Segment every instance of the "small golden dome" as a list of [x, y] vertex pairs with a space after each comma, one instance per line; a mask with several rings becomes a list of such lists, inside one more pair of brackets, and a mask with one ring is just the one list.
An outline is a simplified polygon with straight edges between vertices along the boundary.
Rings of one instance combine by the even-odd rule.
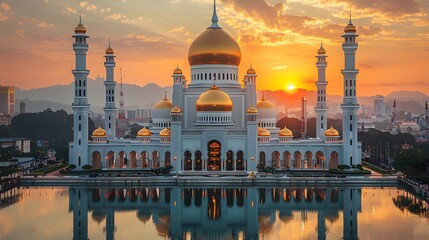
[[75, 34], [86, 34], [86, 28], [83, 26], [84, 25], [80, 23], [75, 27], [74, 32], [75, 30]]
[[256, 74], [255, 68], [254, 70], [252, 66], [247, 70], [247, 74]]
[[114, 54], [114, 51], [110, 46], [106, 49], [105, 54]]
[[279, 136], [284, 137], [293, 137], [293, 132], [289, 129], [286, 127], [285, 127], [279, 131], [278, 134]]
[[262, 98], [257, 102], [256, 107], [258, 110], [261, 109], [273, 109], [275, 110], [276, 108], [274, 104], [269, 101], [265, 99], [264, 94], [263, 92], [262, 94]]
[[237, 42], [226, 32], [221, 28], [208, 28], [200, 34], [193, 42], [190, 47], [188, 53], [188, 60], [190, 65], [217, 64], [233, 65], [238, 66], [241, 60], [241, 51], [239, 46]]
[[182, 109], [181, 111], [180, 107], [176, 106], [177, 107], [172, 108], [170, 112], [171, 113], [182, 113]]
[[257, 114], [258, 112], [256, 108], [252, 106], [251, 106], [247, 109], [247, 113], [252, 114]]
[[196, 105], [196, 110], [199, 111], [213, 111], [217, 112], [232, 111], [233, 104], [231, 99], [228, 94], [223, 91], [219, 89], [218, 89], [214, 84], [210, 89], [201, 94], [197, 100]]
[[144, 127], [138, 131], [137, 136], [140, 137], [144, 137], [151, 136], [152, 134], [150, 130], [145, 127]]
[[166, 109], [171, 110], [173, 107], [173, 105], [171, 101], [166, 97], [166, 92], [165, 95], [163, 99], [161, 100], [156, 104], [155, 103], [154, 109], [159, 110]]
[[270, 134], [269, 130], [268, 130], [264, 128], [260, 128], [259, 126], [258, 131], [258, 136], [263, 136], [267, 137], [265, 136], [270, 136]]
[[169, 128], [165, 128], [158, 134], [162, 137], [167, 137], [171, 136], [171, 130]]
[[93, 137], [106, 137], [107, 135], [106, 131], [100, 127], [99, 127], [93, 131], [92, 136]]
[[339, 136], [339, 132], [331, 126], [331, 128], [327, 130], [326, 130], [324, 135], [327, 137], [337, 137]]
[[183, 74], [182, 70], [177, 66], [177, 67], [173, 72], [174, 75], [179, 74]]
[[324, 46], [320, 46], [319, 50], [316, 52], [319, 54], [326, 54], [326, 50], [322, 47]]
[[344, 31], [346, 33], [354, 33], [356, 32], [356, 28], [353, 24], [349, 23], [345, 28]]

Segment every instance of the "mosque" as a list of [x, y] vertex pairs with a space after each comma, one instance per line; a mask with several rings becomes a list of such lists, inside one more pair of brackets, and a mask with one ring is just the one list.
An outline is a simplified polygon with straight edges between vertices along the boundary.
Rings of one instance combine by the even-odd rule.
[[276, 168], [305, 169], [327, 169], [336, 168], [339, 164], [352, 165], [360, 164], [361, 145], [357, 140], [357, 113], [359, 106], [356, 96], [356, 76], [360, 70], [355, 69], [355, 54], [358, 47], [356, 29], [351, 20], [344, 30], [342, 48], [344, 52], [345, 66], [341, 71], [344, 81], [344, 97], [341, 106], [343, 114], [343, 134], [341, 138], [338, 131], [327, 126], [327, 118], [326, 89], [328, 82], [325, 77], [325, 70], [327, 66], [326, 51], [321, 44], [317, 52], [316, 65], [318, 72], [317, 86], [316, 123], [316, 138], [308, 139], [294, 139], [293, 132], [286, 127], [280, 129], [276, 125], [276, 106], [262, 96], [257, 100], [256, 87], [258, 75], [251, 66], [240, 79], [239, 68], [241, 57], [240, 45], [218, 23], [215, 3], [210, 26], [201, 33], [189, 47], [188, 58], [191, 69], [190, 82], [184, 75], [181, 69], [177, 67], [172, 73], [173, 92], [171, 101], [166, 96], [155, 105], [153, 111], [153, 125], [148, 128], [142, 128], [135, 138], [126, 139], [116, 138], [116, 128], [117, 110], [115, 102], [115, 82], [114, 78], [115, 58], [114, 51], [109, 44], [104, 55], [106, 72], [105, 89], [105, 128], [98, 127], [89, 137], [88, 128], [88, 116], [90, 108], [87, 98], [87, 78], [89, 71], [86, 67], [86, 56], [88, 49], [88, 36], [81, 19], [75, 30], [73, 48], [75, 52], [76, 66], [72, 72], [75, 77], [73, 110], [74, 114], [74, 139], [69, 146], [70, 163], [75, 164], [79, 170], [85, 165], [91, 165], [95, 169], [128, 168], [154, 168], [164, 166], [173, 166], [176, 171], [240, 171], [247, 172], [256, 170], [258, 166], [270, 166]]

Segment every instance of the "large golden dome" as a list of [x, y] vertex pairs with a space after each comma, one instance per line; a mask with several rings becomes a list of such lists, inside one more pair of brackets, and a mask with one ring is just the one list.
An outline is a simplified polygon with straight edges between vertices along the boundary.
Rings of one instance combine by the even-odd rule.
[[274, 104], [269, 101], [265, 99], [264, 94], [263, 92], [262, 94], [262, 98], [257, 102], [256, 107], [258, 110], [263, 109], [273, 109], [275, 110], [276, 108]]
[[327, 130], [326, 130], [324, 135], [327, 137], [337, 137], [339, 136], [339, 132], [331, 126], [331, 128]]
[[210, 88], [210, 89], [201, 94], [197, 100], [196, 105], [196, 110], [199, 111], [213, 111], [217, 112], [228, 111], [232, 111], [232, 108], [233, 104], [231, 99], [228, 94], [223, 91], [219, 89], [214, 85]]
[[188, 60], [190, 65], [217, 64], [234, 65], [239, 66], [241, 59], [241, 51], [239, 46], [237, 42], [226, 32], [217, 24], [218, 20], [216, 13], [216, 6], [215, 4], [212, 19], [212, 25], [204, 31], [194, 40], [189, 49], [188, 54]]
[[92, 136], [93, 137], [106, 137], [107, 135], [106, 131], [100, 127], [99, 127], [93, 131]]
[[154, 109], [159, 110], [166, 109], [171, 110], [173, 107], [173, 105], [171, 101], [165, 96], [164, 99], [160, 100], [156, 105], [155, 103]]

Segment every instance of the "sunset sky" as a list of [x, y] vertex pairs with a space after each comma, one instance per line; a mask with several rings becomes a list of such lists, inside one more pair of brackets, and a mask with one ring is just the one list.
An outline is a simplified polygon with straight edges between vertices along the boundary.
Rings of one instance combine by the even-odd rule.
[[[259, 76], [256, 88], [273, 90], [284, 89], [289, 85], [314, 91], [317, 74], [314, 57], [322, 39], [328, 56], [327, 78], [329, 82], [328, 94], [342, 94], [342, 76], [340, 72], [343, 65], [343, 53], [341, 47], [343, 28], [347, 24], [349, 12], [352, 12], [353, 22], [357, 29], [359, 48], [357, 54], [357, 66], [360, 70], [358, 77], [358, 95], [386, 94], [396, 90], [417, 90], [429, 94], [429, 1], [425, 0], [274, 0], [218, 0], [219, 24], [239, 42], [242, 52], [240, 71], [241, 77], [252, 63]], [[91, 72], [90, 79], [104, 74], [103, 56], [110, 36], [117, 58], [117, 66], [124, 69], [124, 82], [142, 86], [153, 82], [163, 86], [172, 85], [171, 74], [177, 64], [182, 68], [189, 80], [189, 65], [187, 61], [187, 51], [194, 38], [210, 25], [213, 0], [106, 0], [84, 1], [60, 0], [0, 0], [0, 27], [2, 31], [0, 39], [0, 85], [13, 85], [22, 89], [38, 88], [58, 84], [67, 84], [73, 81], [74, 56], [71, 36], [79, 18], [80, 10], [89, 36], [88, 68]]]

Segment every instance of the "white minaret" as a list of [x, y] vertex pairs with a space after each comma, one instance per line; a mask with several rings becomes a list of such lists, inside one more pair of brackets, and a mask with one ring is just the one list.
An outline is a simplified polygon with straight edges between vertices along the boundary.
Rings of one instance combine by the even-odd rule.
[[183, 93], [187, 86], [186, 85], [186, 80], [181, 69], [180, 69], [178, 65], [175, 70], [174, 69], [172, 77], [173, 79], [173, 106], [177, 106], [182, 109], [183, 109]]
[[357, 133], [357, 112], [359, 108], [356, 95], [356, 77], [359, 71], [355, 67], [355, 57], [358, 46], [355, 38], [359, 36], [356, 33], [356, 28], [352, 23], [350, 15], [350, 21], [344, 30], [346, 34], [342, 35], [345, 41], [342, 45], [345, 57], [345, 66], [341, 73], [343, 74], [344, 82], [344, 93], [343, 102], [341, 106], [343, 113], [343, 155], [341, 164], [353, 165], [360, 164], [361, 160], [360, 153], [358, 150]]
[[116, 83], [114, 79], [115, 57], [114, 52], [110, 45], [110, 38], [109, 40], [109, 45], [105, 52], [105, 60], [104, 65], [106, 69], [106, 78], [104, 83], [106, 91], [105, 94], [106, 98], [105, 99], [105, 105], [104, 109], [105, 117], [105, 127], [107, 134], [107, 139], [116, 139], [116, 121], [117, 109], [115, 105], [115, 89]]
[[89, 36], [86, 35], [86, 28], [82, 25], [81, 16], [79, 23], [75, 28], [75, 35], [72, 37], [76, 40], [73, 44], [73, 49], [75, 52], [75, 68], [72, 72], [75, 80], [74, 85], [74, 101], [72, 105], [72, 108], [74, 112], [74, 125], [73, 129], [74, 133], [73, 144], [73, 149], [69, 151], [71, 152], [69, 160], [71, 164], [76, 164], [77, 169], [81, 169], [82, 166], [88, 163], [88, 120], [89, 106], [87, 99], [87, 77], [90, 71], [86, 69], [86, 57], [88, 49], [88, 45], [86, 41]]
[[316, 137], [322, 139], [324, 138], [324, 134], [327, 129], [327, 114], [328, 108], [326, 102], [326, 88], [328, 83], [326, 80], [326, 70], [327, 64], [326, 57], [326, 51], [323, 47], [322, 41], [320, 48], [317, 52], [318, 55], [316, 57], [317, 59], [316, 66], [318, 70], [318, 79], [316, 83], [317, 89], [317, 102], [315, 107], [316, 119]]
[[257, 99], [256, 92], [256, 79], [257, 77], [255, 69], [254, 70], [252, 66], [247, 70], [245, 77], [244, 75], [244, 80], [243, 80], [246, 91], [246, 108], [252, 107], [250, 106], [256, 107], [256, 97]]

